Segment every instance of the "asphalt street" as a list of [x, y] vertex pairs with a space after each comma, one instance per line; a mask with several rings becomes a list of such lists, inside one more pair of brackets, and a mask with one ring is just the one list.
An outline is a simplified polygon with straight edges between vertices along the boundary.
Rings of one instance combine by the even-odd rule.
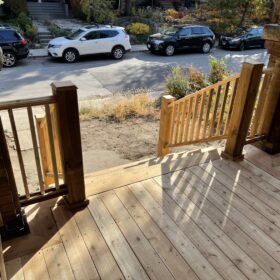
[[51, 91], [50, 84], [55, 81], [69, 80], [78, 86], [79, 99], [85, 99], [93, 97], [98, 98], [132, 89], [147, 88], [157, 94], [163, 93], [164, 87], [164, 79], [172, 66], [178, 64], [186, 68], [192, 65], [207, 74], [209, 70], [209, 58], [211, 55], [217, 58], [224, 58], [229, 69], [233, 72], [239, 72], [243, 62], [248, 61], [252, 61], [266, 64], [268, 59], [268, 55], [265, 49], [246, 50], [242, 52], [238, 51], [227, 51], [214, 48], [210, 54], [192, 53], [188, 53], [178, 54], [171, 57], [167, 57], [162, 55], [154, 55], [147, 52], [138, 52], [128, 53], [122, 61], [116, 61], [107, 56], [86, 58], [74, 64], [68, 64], [45, 57], [41, 58], [31, 58], [20, 61], [16, 67], [7, 70], [7, 68], [0, 72], [0, 101], [30, 98], [50, 95]]

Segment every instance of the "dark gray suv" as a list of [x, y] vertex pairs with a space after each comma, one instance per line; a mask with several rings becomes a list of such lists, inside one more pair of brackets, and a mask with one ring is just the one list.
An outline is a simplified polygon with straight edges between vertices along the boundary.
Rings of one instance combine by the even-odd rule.
[[198, 49], [204, 53], [208, 53], [214, 45], [215, 41], [215, 36], [213, 32], [209, 28], [205, 26], [193, 25], [176, 25], [160, 33], [149, 36], [147, 43], [147, 48], [153, 53], [159, 52], [165, 54], [169, 56], [173, 55], [177, 50]]
[[22, 59], [27, 57], [29, 53], [28, 45], [28, 41], [18, 32], [14, 29], [9, 27], [1, 27], [0, 25], [0, 47], [2, 48], [3, 52], [3, 63], [4, 67], [11, 67], [15, 65], [17, 61], [17, 60]]

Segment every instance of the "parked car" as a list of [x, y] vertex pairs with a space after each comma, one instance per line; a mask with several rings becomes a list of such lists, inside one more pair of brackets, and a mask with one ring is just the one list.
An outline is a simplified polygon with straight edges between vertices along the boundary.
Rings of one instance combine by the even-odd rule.
[[10, 27], [2, 26], [0, 26], [0, 47], [2, 48], [3, 52], [3, 63], [4, 67], [11, 67], [15, 65], [18, 60], [23, 59], [27, 57], [29, 53], [28, 42], [21, 34], [14, 29]]
[[98, 54], [102, 54], [107, 53], [112, 55], [116, 59], [122, 59], [125, 53], [126, 52], [131, 50], [130, 40], [129, 36], [122, 27], [102, 25], [89, 25], [91, 26], [86, 26], [77, 30], [68, 36], [56, 38], [50, 41], [48, 45], [48, 52], [51, 57], [58, 58], [63, 58], [66, 62], [70, 63], [74, 63], [78, 60], [80, 56]]
[[262, 37], [263, 31], [263, 27], [254, 27], [247, 30], [239, 30], [234, 34], [231, 36], [221, 36], [219, 42], [219, 44], [221, 48], [230, 49], [238, 49], [242, 51], [245, 49], [259, 47], [264, 48], [264, 44], [265, 42], [263, 38]]
[[205, 26], [193, 25], [176, 25], [166, 30], [162, 33], [155, 34], [148, 37], [147, 44], [147, 48], [153, 53], [160, 52], [158, 53], [163, 53], [168, 56], [172, 56], [175, 52], [179, 50], [194, 49], [200, 49], [204, 53], [208, 53], [214, 45], [215, 40], [215, 36], [213, 32], [209, 28]]

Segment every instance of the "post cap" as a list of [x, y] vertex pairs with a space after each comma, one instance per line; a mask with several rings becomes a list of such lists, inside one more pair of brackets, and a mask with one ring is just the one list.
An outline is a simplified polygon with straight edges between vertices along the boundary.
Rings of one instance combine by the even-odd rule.
[[63, 90], [72, 89], [77, 89], [77, 86], [70, 81], [62, 81], [58, 82], [55, 82], [51, 83], [52, 90], [53, 89], [59, 89], [57, 88], [62, 89], [63, 87]]

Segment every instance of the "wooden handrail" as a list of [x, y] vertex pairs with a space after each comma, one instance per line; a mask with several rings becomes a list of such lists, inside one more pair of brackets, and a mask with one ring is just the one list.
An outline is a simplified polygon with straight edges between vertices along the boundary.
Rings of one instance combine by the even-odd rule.
[[55, 96], [48, 96], [46, 97], [35, 98], [29, 99], [17, 100], [13, 101], [1, 102], [0, 105], [0, 110], [16, 109], [21, 108], [37, 106], [51, 104], [56, 102], [56, 100]]

